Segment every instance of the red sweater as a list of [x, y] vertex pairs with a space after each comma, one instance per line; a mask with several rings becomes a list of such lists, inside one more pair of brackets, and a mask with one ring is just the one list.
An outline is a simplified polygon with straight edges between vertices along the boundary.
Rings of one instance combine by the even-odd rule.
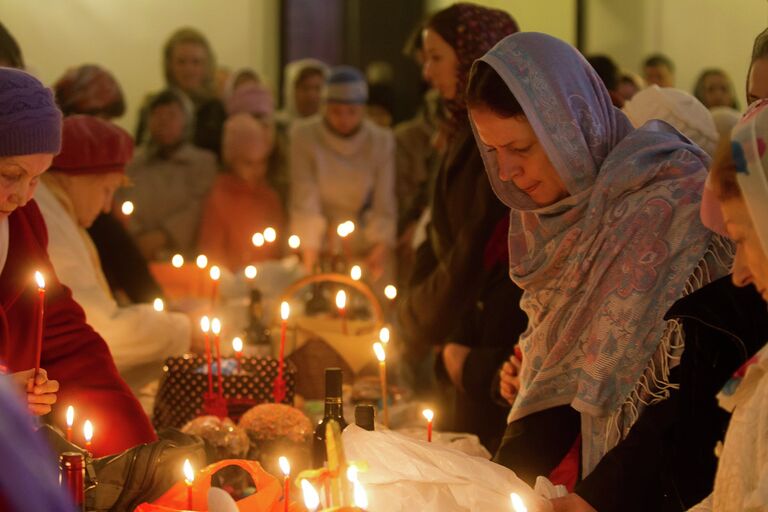
[[155, 440], [156, 436], [142, 408], [118, 373], [106, 343], [86, 322], [84, 311], [73, 299], [70, 290], [58, 281], [47, 253], [47, 230], [36, 202], [30, 201], [26, 206], [13, 212], [9, 218], [9, 247], [7, 260], [0, 276], [0, 357], [12, 372], [34, 368], [36, 325], [35, 317], [37, 292], [33, 277], [35, 270], [40, 270], [46, 278], [46, 296], [41, 364], [51, 379], [58, 380], [61, 386], [58, 401], [53, 410], [53, 422], [63, 428], [65, 406], [72, 404], [75, 409], [74, 442], [82, 444], [82, 423], [89, 418], [94, 424], [93, 454], [97, 457], [122, 451], [138, 444]]

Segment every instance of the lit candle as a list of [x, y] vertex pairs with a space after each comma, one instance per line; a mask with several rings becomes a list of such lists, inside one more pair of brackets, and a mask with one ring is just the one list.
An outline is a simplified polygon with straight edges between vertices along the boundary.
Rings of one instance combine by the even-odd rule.
[[275, 242], [277, 237], [277, 233], [275, 229], [272, 227], [268, 227], [264, 230], [263, 234], [265, 242], [270, 243], [271, 243]]
[[347, 477], [353, 487], [353, 506], [365, 510], [368, 506], [368, 501], [366, 492], [358, 478], [358, 468], [354, 465], [350, 465], [347, 470]]
[[252, 280], [256, 278], [258, 271], [257, 273], [257, 268], [253, 265], [248, 265], [244, 270], [244, 274], [247, 279]]
[[291, 249], [295, 251], [299, 249], [301, 244], [301, 241], [299, 236], [295, 235], [291, 235], [288, 240], [288, 244]]
[[389, 328], [383, 326], [380, 330], [379, 335], [379, 339], [381, 343], [385, 346], [388, 344], [391, 338], [391, 334]]
[[387, 299], [391, 300], [390, 301], [394, 300], [397, 296], [397, 288], [393, 285], [387, 285], [384, 290], [384, 293]]
[[284, 477], [284, 493], [283, 498], [284, 502], [284, 506], [283, 508], [284, 512], [288, 512], [289, 506], [290, 482], [290, 473], [291, 469], [290, 464], [287, 458], [283, 456], [279, 456], [279, 464], [280, 468], [283, 473]]
[[212, 325], [208, 316], [203, 316], [200, 323], [202, 332], [204, 333], [206, 357], [207, 361], [208, 379], [208, 392], [209, 396], [214, 394], [213, 393], [212, 359], [210, 341], [209, 332]]
[[192, 511], [193, 507], [193, 492], [192, 487], [194, 482], [195, 476], [194, 470], [189, 459], [185, 459], [183, 466], [183, 471], [184, 479], [187, 491], [187, 509]]
[[219, 267], [215, 265], [211, 266], [209, 271], [209, 275], [212, 281], [210, 308], [211, 312], [215, 310], [218, 299], [218, 291], [219, 281], [221, 277], [221, 271]]
[[87, 419], [84, 423], [83, 432], [85, 443], [85, 449], [90, 450], [92, 445], [92, 441], [94, 433], [94, 429], [91, 421]]
[[513, 509], [514, 512], [527, 512], [527, 508], [524, 503], [521, 497], [515, 492], [510, 493], [510, 497]]
[[287, 323], [290, 313], [290, 306], [287, 302], [283, 301], [280, 308], [281, 322], [281, 329], [277, 379], [275, 380], [273, 394], [275, 403], [281, 403], [285, 397], [285, 383], [283, 374], [284, 370], [284, 357], [287, 327]]
[[66, 410], [66, 440], [70, 442], [72, 441], [72, 429], [74, 422], [74, 407], [71, 405], [69, 405]]
[[156, 312], [163, 312], [164, 310], [164, 303], [162, 299], [160, 298], [155, 298], [153, 302], [153, 307]]
[[[203, 254], [197, 256], [195, 263], [198, 268], [202, 271], [206, 269], [208, 265], [208, 258]], [[198, 296], [203, 296], [205, 293], [205, 278], [202, 272], [198, 276], [197, 282], [198, 292]]]
[[261, 233], [254, 233], [252, 237], [252, 243], [255, 247], [259, 248], [265, 245], [265, 238], [263, 234]]
[[241, 371], [241, 362], [243, 347], [243, 340], [239, 337], [235, 337], [232, 341], [233, 351], [234, 349], [236, 361], [237, 371], [239, 374]]
[[208, 265], [208, 257], [202, 254], [197, 256], [196, 261], [196, 265], [199, 269], [204, 270]]
[[342, 331], [347, 336], [348, 332], [346, 320], [346, 310], [347, 296], [345, 290], [340, 290], [337, 294], [335, 299], [336, 303], [342, 323]]
[[428, 442], [432, 442], [432, 432], [433, 426], [434, 412], [430, 409], [426, 409], [421, 412], [427, 421], [427, 438]]
[[126, 216], [130, 216], [134, 211], [134, 204], [130, 201], [126, 201], [122, 203], [121, 208], [122, 213]]
[[383, 413], [383, 424], [388, 427], [388, 400], [387, 381], [386, 358], [386, 353], [383, 346], [380, 342], [376, 342], [373, 346], [374, 351], [379, 362], [380, 379]]
[[180, 254], [176, 254], [171, 258], [171, 263], [174, 268], [181, 268], [184, 264], [184, 259], [182, 255]]
[[355, 281], [359, 281], [362, 277], [362, 270], [360, 266], [359, 265], [355, 265], [351, 268], [350, 273], [350, 277]]
[[37, 378], [40, 368], [41, 359], [44, 318], [45, 292], [45, 281], [43, 275], [37, 270], [34, 275], [38, 290], [37, 319], [35, 363], [35, 370], [33, 376], [33, 385], [37, 385]]
[[213, 318], [211, 321], [211, 330], [214, 335], [214, 343], [216, 352], [217, 364], [217, 376], [218, 392], [220, 397], [223, 397], [223, 388], [222, 367], [220, 345], [221, 321], [217, 318]]
[[349, 220], [342, 223], [337, 226], [337, 234], [341, 239], [341, 243], [345, 259], [348, 260], [351, 258], [351, 250], [349, 244], [348, 237], [353, 233], [355, 229], [355, 224]]
[[304, 501], [305, 506], [309, 512], [316, 512], [318, 508], [320, 503], [320, 499], [319, 495], [313, 486], [305, 479], [301, 480], [302, 493]]

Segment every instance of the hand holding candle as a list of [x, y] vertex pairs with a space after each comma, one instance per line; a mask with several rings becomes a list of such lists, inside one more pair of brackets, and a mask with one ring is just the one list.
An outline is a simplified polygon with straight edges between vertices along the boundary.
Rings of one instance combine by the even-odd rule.
[[347, 335], [348, 333], [346, 318], [346, 312], [347, 296], [345, 290], [340, 290], [337, 294], [335, 300], [339, 313], [342, 323], [342, 331], [344, 335]]
[[373, 346], [374, 351], [379, 362], [380, 375], [381, 395], [382, 402], [383, 422], [386, 427], [389, 427], [388, 416], [388, 398], [387, 381], [386, 358], [386, 353], [381, 342], [376, 342]]
[[279, 465], [282, 472], [284, 476], [284, 489], [283, 500], [284, 504], [283, 508], [284, 512], [288, 512], [289, 507], [290, 495], [290, 475], [291, 469], [290, 464], [287, 458], [283, 456], [279, 456]]
[[430, 409], [426, 409], [421, 412], [427, 421], [427, 441], [432, 443], [432, 432], [433, 426], [434, 412]]
[[86, 450], [90, 450], [92, 445], [92, 441], [94, 433], [93, 423], [89, 420], [85, 420], [83, 428], [83, 434], [85, 442], [85, 446]]
[[183, 473], [185, 481], [187, 492], [187, 510], [193, 510], [193, 497], [192, 488], [194, 481], [195, 477], [195, 473], [193, 468], [189, 459], [185, 459], [183, 466]]

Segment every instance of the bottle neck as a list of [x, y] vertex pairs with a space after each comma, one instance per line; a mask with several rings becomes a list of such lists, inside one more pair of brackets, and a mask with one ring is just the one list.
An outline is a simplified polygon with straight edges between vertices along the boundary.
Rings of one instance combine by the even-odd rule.
[[326, 398], [325, 403], [325, 408], [324, 417], [329, 418], [343, 418], [343, 407], [341, 398]]

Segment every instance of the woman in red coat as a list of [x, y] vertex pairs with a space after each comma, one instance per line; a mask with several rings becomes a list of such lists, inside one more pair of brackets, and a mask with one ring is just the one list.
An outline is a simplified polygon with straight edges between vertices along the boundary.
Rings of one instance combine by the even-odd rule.
[[[76, 427], [89, 418], [96, 428], [91, 452], [96, 456], [119, 452], [140, 443], [153, 441], [156, 436], [142, 408], [118, 374], [105, 342], [86, 322], [84, 312], [72, 298], [69, 290], [57, 280], [47, 254], [47, 231], [39, 209], [31, 198], [40, 175], [48, 168], [61, 143], [61, 113], [55, 105], [51, 92], [36, 79], [23, 71], [0, 67], [0, 360], [26, 389], [30, 412], [44, 415], [55, 401], [53, 423], [63, 425], [66, 405], [74, 405], [77, 414]], [[33, 279], [34, 272], [39, 270], [46, 277], [46, 297], [41, 360], [42, 371], [33, 389], [30, 369], [35, 367], [37, 287]], [[82, 441], [76, 433], [75, 441]]]

